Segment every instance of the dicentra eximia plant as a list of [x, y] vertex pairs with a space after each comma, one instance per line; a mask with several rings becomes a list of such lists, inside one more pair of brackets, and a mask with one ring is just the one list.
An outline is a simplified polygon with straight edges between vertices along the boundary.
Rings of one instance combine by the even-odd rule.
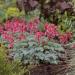
[[[42, 33], [39, 29], [40, 22], [39, 19], [36, 19], [32, 21], [28, 22], [26, 22], [22, 20], [17, 19], [13, 19], [11, 20], [7, 20], [5, 24], [4, 23], [4, 27], [0, 27], [1, 40], [3, 40], [0, 42], [4, 42], [6, 47], [8, 47], [8, 49], [11, 49], [11, 53], [8, 55], [11, 57], [15, 60], [19, 60], [23, 62], [25, 64], [29, 63], [30, 64], [38, 64], [43, 63], [58, 64], [60, 62], [60, 58], [64, 59], [62, 58], [62, 54], [63, 55], [65, 54], [65, 50], [62, 45], [63, 44], [67, 44], [66, 43], [71, 39], [72, 35], [70, 32], [66, 33], [65, 32], [62, 36], [60, 33], [59, 31], [58, 33], [58, 27], [56, 25], [47, 23], [44, 26], [44, 30]], [[51, 39], [61, 41], [58, 43], [56, 42], [52, 42]], [[58, 37], [58, 39], [54, 39], [57, 37]], [[65, 38], [66, 36], [66, 40]], [[59, 43], [61, 43], [63, 43], [61, 44]]]

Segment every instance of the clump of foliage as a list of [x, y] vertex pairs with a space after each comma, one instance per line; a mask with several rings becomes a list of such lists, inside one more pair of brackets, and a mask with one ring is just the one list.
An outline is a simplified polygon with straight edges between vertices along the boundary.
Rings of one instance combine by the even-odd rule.
[[1, 32], [1, 39], [2, 41], [0, 42], [4, 42], [6, 47], [12, 51], [9, 55], [11, 57], [15, 60], [20, 60], [22, 63], [27, 64], [36, 64], [45, 63], [56, 64], [60, 63], [60, 61], [61, 59], [63, 63], [64, 62], [66, 58], [61, 56], [65, 56], [65, 48], [63, 46], [64, 44], [68, 44], [70, 41], [72, 37], [72, 33], [70, 32], [66, 32], [62, 34], [59, 31], [59, 27], [54, 24], [46, 23], [44, 25], [43, 31], [40, 31], [39, 28], [41, 21], [40, 23], [39, 19], [35, 18], [37, 19], [32, 20], [28, 22], [27, 22], [23, 20], [17, 19], [7, 20], [5, 24], [4, 23], [4, 27], [0, 27], [1, 31], [0, 34]]
[[0, 44], [0, 74], [3, 75], [23, 75], [25, 70], [20, 66], [20, 62], [16, 62], [18, 61], [14, 62], [12, 60], [12, 62], [8, 60], [7, 53], [7, 49], [3, 46], [5, 45]]
[[[72, 32], [70, 33], [75, 34], [75, 29], [74, 31], [75, 25], [75, 16], [68, 16], [68, 13], [66, 11], [65, 14], [61, 15], [58, 15], [59, 20], [58, 21], [59, 26], [58, 24], [59, 30], [59, 31], [62, 35], [63, 34], [66, 32]], [[75, 38], [75, 35], [72, 36], [72, 41], [70, 42], [73, 42]]]
[[16, 0], [10, 0], [12, 1], [8, 0], [0, 0], [0, 23], [4, 22], [6, 19], [11, 19], [13, 17], [24, 17], [25, 15], [26, 14], [22, 11], [20, 12], [18, 8], [16, 6]]
[[75, 30], [71, 28], [75, 25], [74, 24], [75, 16], [71, 16], [67, 14], [69, 13], [65, 12], [63, 15], [57, 14], [59, 27], [61, 27], [60, 30], [61, 28], [62, 32], [70, 31]]
[[14, 17], [18, 17], [22, 16], [23, 12], [19, 12], [18, 8], [14, 7], [9, 7], [6, 12], [6, 17], [9, 18]]

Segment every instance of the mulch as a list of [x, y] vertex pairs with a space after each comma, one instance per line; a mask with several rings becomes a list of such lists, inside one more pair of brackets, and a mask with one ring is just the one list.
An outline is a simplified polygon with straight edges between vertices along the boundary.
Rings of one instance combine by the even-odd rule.
[[66, 64], [60, 64], [56, 65], [50, 64], [52, 65], [48, 64], [48, 65], [43, 64], [41, 65], [40, 65], [30, 70], [28, 74], [28, 72], [24, 75], [66, 75], [66, 74], [68, 70], [68, 65]]

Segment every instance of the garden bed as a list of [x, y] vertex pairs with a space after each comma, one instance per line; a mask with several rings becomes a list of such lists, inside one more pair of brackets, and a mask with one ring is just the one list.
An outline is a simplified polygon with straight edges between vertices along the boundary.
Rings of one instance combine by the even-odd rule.
[[75, 75], [75, 12], [74, 5], [71, 3], [74, 1], [70, 0], [11, 0], [13, 1], [7, 0], [0, 0], [0, 75]]

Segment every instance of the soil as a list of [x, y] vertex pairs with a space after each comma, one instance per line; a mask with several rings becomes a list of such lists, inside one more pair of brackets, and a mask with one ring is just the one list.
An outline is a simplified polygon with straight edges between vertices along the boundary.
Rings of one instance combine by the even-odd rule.
[[75, 75], [75, 50], [70, 50], [70, 55], [71, 53], [70, 57], [71, 56], [70, 64], [68, 65], [70, 65], [70, 69], [68, 71], [68, 75]]
[[30, 72], [25, 75], [66, 75], [67, 69], [67, 67], [68, 69], [67, 64], [62, 65], [64, 64], [60, 65], [62, 64], [56, 65], [54, 65], [50, 64], [52, 65], [48, 64], [49, 65], [42, 64], [44, 65], [40, 65], [30, 70]]

